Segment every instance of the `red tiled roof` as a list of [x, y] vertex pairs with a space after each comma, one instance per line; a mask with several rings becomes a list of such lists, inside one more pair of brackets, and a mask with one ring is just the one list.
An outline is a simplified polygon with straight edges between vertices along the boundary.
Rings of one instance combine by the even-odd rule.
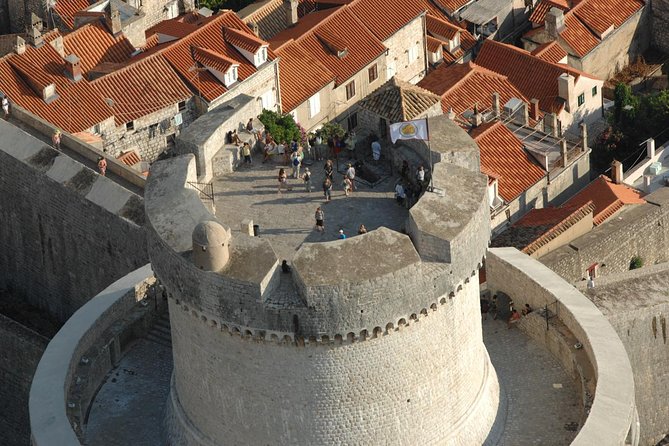
[[238, 48], [240, 48], [254, 54], [263, 46], [268, 46], [268, 44], [251, 33], [247, 32], [242, 32], [233, 28], [227, 27], [223, 29], [225, 40]]
[[581, 2], [570, 11], [579, 18], [588, 28], [596, 33], [601, 39], [601, 35], [611, 27], [619, 27], [631, 16], [645, 5], [644, 0], [589, 0]]
[[54, 5], [53, 9], [65, 25], [70, 29], [74, 29], [74, 17], [77, 12], [87, 8], [91, 5], [88, 0], [58, 0]]
[[198, 26], [188, 22], [175, 19], [165, 20], [158, 23], [146, 30], [145, 35], [148, 37], [155, 35], [162, 34], [167, 36], [171, 36], [175, 38], [182, 38], [198, 29]]
[[[70, 133], [84, 131], [112, 116], [112, 112], [104, 101], [102, 96], [84, 79], [78, 82], [73, 82], [64, 75], [64, 62], [62, 58], [51, 45], [42, 45], [39, 49], [27, 45], [26, 52], [22, 55], [11, 54], [0, 59], [0, 91], [8, 95], [11, 101]], [[55, 84], [58, 97], [47, 104], [43, 99], [40, 89], [51, 83]]]
[[583, 73], [565, 65], [549, 62], [534, 56], [522, 49], [513, 46], [490, 40], [486, 40], [482, 46], [476, 61], [479, 65], [506, 76], [526, 97], [539, 99], [540, 110], [551, 113], [558, 113], [564, 106], [564, 102], [559, 96], [558, 77], [564, 73], [568, 73], [578, 79]]
[[87, 24], [79, 28], [74, 32], [64, 35], [63, 40], [66, 55], [73, 54], [77, 56], [80, 60], [82, 71], [85, 74], [94, 67], [101, 63], [108, 62], [119, 63], [128, 61], [131, 55], [135, 50], [133, 46], [124, 36], [116, 37], [112, 36], [101, 23], [97, 22], [91, 24]]
[[618, 211], [625, 205], [630, 204], [639, 204], [647, 202], [641, 196], [640, 192], [624, 184], [615, 184], [607, 177], [602, 175], [596, 179], [566, 202], [564, 206], [571, 205], [579, 205], [591, 201], [595, 204], [594, 224], [599, 225]]
[[207, 67], [213, 68], [219, 72], [224, 74], [234, 65], [239, 65], [236, 61], [206, 49], [194, 46], [192, 49], [192, 56], [194, 61], [198, 62]]
[[[276, 48], [282, 43], [294, 38], [296, 43], [327, 67], [336, 76], [336, 86], [340, 85], [384, 53], [387, 49], [362, 22], [356, 17], [348, 6], [344, 6], [310, 14], [303, 19], [295, 26], [277, 35], [271, 42], [272, 47]], [[341, 50], [344, 54], [337, 54], [336, 50]]]
[[464, 112], [473, 108], [474, 104], [478, 104], [480, 109], [492, 109], [492, 93], [499, 93], [501, 106], [505, 104], [512, 98], [517, 98], [529, 104], [529, 100], [516, 89], [507, 77], [481, 67], [471, 62], [463, 64], [456, 64], [449, 66], [441, 66], [427, 75], [417, 85], [441, 96], [442, 109], [446, 114], [452, 108], [456, 115], [460, 115]]
[[545, 21], [545, 17], [548, 12], [551, 8], [555, 7], [564, 11], [567, 11], [570, 7], [567, 1], [563, 0], [541, 0], [535, 7], [529, 18], [530, 22], [537, 25], [544, 25]]
[[500, 122], [494, 122], [481, 125], [471, 131], [471, 135], [477, 143], [480, 149], [481, 161], [481, 170], [493, 173], [498, 179], [498, 188], [499, 194], [506, 202], [510, 202], [544, 177], [547, 173], [538, 166], [524, 149], [523, 145], [507, 127]]
[[130, 150], [130, 151], [123, 153], [117, 157], [118, 160], [123, 163], [129, 166], [132, 166], [141, 162], [141, 159], [139, 155], [134, 150]]
[[459, 9], [471, 1], [469, 0], [433, 0], [434, 3], [440, 7], [447, 10], [448, 12], [452, 13]]
[[457, 34], [462, 30], [458, 27], [447, 21], [432, 15], [427, 16], [426, 24], [428, 33], [437, 38], [442, 37], [449, 40], [453, 40]]
[[279, 60], [280, 78], [279, 76], [282, 105], [283, 112], [291, 111], [323, 88], [335, 79], [335, 75], [308, 52], [302, 49], [300, 45], [291, 42], [276, 50]]
[[552, 41], [547, 43], [543, 44], [536, 48], [531, 52], [532, 55], [540, 58], [548, 62], [554, 63], [558, 63], [569, 55], [566, 52], [559, 44], [557, 41]]
[[565, 28], [560, 34], [560, 36], [578, 56], [583, 56], [590, 51], [600, 43], [600, 40], [588, 30], [587, 26], [580, 21], [577, 16], [568, 13], [565, 17]]
[[[424, 13], [425, 9], [421, 7], [413, 1], [399, 0], [356, 0], [349, 4], [353, 14], [372, 31], [379, 40], [384, 41], [420, 15]], [[381, 13], [385, 11], [390, 13]]]
[[429, 52], [436, 53], [439, 51], [443, 44], [443, 42], [442, 41], [428, 35], [426, 37], [426, 45]]
[[[239, 62], [238, 77], [241, 82], [256, 72], [256, 67], [247, 59], [230, 43], [224, 40], [223, 29], [227, 27], [236, 29], [252, 35], [251, 31], [238, 17], [233, 11], [223, 11], [197, 30], [185, 37], [158, 50], [169, 62], [172, 66], [190, 85], [192, 90], [199, 91], [203, 98], [208, 101], [213, 101], [227, 91], [226, 87], [208, 71], [202, 70], [193, 73], [192, 68], [194, 64], [191, 47], [196, 47], [204, 48], [221, 56]], [[268, 51], [268, 59], [273, 60], [275, 56], [272, 51]]]
[[111, 98], [113, 103], [112, 109], [114, 113], [116, 124], [120, 125], [188, 99], [192, 94], [176, 73], [172, 70], [167, 62], [161, 56], [153, 56], [142, 60], [91, 82], [101, 96]]
[[[240, 15], [245, 23], [254, 23], [258, 25], [260, 37], [266, 40], [270, 39], [282, 31], [287, 28], [284, 0], [271, 0], [258, 9], [254, 3], [239, 11]], [[298, 18], [301, 18], [316, 10], [316, 0], [298, 0]]]
[[572, 205], [564, 205], [557, 208], [551, 207], [531, 210], [504, 232], [492, 240], [491, 245], [495, 247], [504, 246], [513, 246], [530, 255], [559, 236], [589, 215], [593, 215], [594, 207], [593, 201], [584, 204]]

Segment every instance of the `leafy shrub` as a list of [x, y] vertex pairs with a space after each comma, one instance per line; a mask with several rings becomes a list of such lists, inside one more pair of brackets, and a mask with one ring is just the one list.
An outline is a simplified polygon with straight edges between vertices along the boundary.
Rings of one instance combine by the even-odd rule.
[[637, 269], [642, 267], [644, 263], [642, 258], [639, 256], [633, 256], [630, 262], [630, 264], [629, 269], [632, 270]]
[[276, 142], [280, 142], [284, 141], [289, 142], [293, 140], [302, 141], [302, 132], [294, 120], [293, 116], [289, 114], [282, 115], [273, 111], [264, 109], [258, 118], [263, 124], [265, 128], [272, 136]]

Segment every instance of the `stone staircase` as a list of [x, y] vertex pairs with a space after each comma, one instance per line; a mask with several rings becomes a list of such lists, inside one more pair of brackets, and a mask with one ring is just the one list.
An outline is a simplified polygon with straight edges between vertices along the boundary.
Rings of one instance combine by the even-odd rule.
[[154, 324], [152, 328], [148, 333], [146, 337], [147, 340], [160, 344], [169, 348], [171, 348], [172, 344], [171, 339], [171, 333], [169, 317], [169, 313], [166, 311]]

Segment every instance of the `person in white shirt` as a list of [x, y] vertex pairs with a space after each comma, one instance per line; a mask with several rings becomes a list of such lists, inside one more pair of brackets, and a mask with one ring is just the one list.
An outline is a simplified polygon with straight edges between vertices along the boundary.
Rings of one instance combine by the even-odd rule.
[[351, 189], [355, 191], [355, 187], [354, 182], [356, 173], [355, 169], [351, 163], [349, 163], [345, 174], [348, 179], [350, 180], [351, 184]]

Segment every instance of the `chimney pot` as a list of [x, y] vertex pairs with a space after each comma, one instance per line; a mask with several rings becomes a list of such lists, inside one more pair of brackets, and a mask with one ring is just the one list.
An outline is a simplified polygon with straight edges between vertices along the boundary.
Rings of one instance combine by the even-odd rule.
[[559, 36], [560, 32], [564, 30], [565, 26], [564, 12], [560, 8], [552, 7], [548, 12], [545, 17], [545, 27], [546, 31], [551, 37], [556, 38]]
[[81, 69], [80, 60], [76, 55], [70, 53], [65, 59], [65, 73], [69, 78], [75, 82], [77, 82], [83, 78]]
[[496, 92], [494, 92], [492, 96], [492, 101], [494, 117], [497, 118], [500, 116], [500, 94]]
[[567, 112], [571, 112], [571, 107], [573, 102], [574, 90], [574, 86], [575, 78], [568, 73], [564, 73], [558, 77], [559, 97], [565, 101], [565, 107]]
[[539, 120], [540, 112], [539, 104], [539, 100], [535, 98], [534, 98], [530, 100], [530, 104], [529, 117], [535, 121]]
[[298, 12], [298, 0], [284, 0], [284, 6], [286, 10], [286, 28], [294, 25], [299, 21]]
[[25, 41], [22, 37], [18, 36], [17, 35], [13, 50], [19, 55], [24, 54], [26, 50], [26, 45]]
[[611, 177], [612, 181], [616, 184], [621, 184], [623, 181], [623, 165], [620, 161], [614, 160], [611, 165], [612, 169], [611, 170]]
[[649, 138], [646, 142], [647, 157], [652, 159], [655, 155], [655, 142], [653, 138]]

